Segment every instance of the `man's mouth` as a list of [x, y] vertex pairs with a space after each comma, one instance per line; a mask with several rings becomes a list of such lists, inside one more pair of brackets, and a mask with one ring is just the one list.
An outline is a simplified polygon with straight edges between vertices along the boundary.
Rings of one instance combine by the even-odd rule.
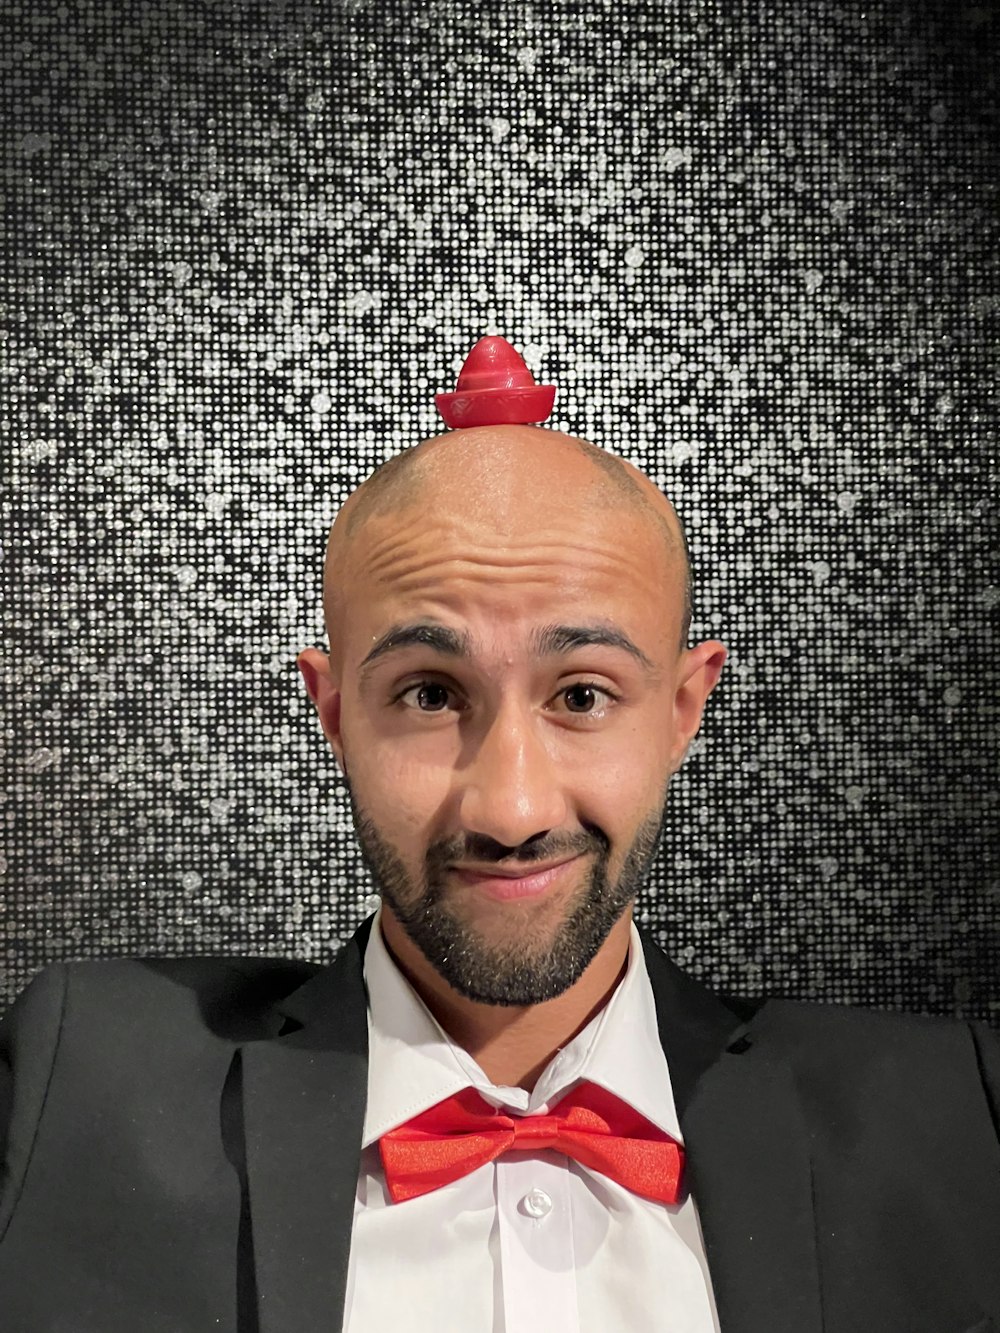
[[556, 862], [550, 862], [542, 866], [515, 866], [459, 865], [451, 867], [451, 873], [462, 882], [498, 901], [535, 897], [540, 895], [561, 882], [580, 857], [575, 856]]

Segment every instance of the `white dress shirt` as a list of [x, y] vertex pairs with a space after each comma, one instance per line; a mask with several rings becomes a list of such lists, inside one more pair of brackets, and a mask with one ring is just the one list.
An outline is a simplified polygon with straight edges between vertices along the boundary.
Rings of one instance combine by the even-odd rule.
[[555, 1151], [508, 1154], [441, 1188], [401, 1203], [393, 1203], [385, 1188], [378, 1137], [445, 1098], [470, 1086], [510, 1114], [545, 1114], [549, 1103], [582, 1079], [596, 1083], [623, 1100], [664, 1131], [682, 1143], [665, 1056], [658, 1037], [654, 1003], [639, 936], [632, 925], [627, 972], [602, 1011], [548, 1063], [533, 1091], [492, 1085], [477, 1063], [449, 1038], [397, 968], [381, 937], [379, 910], [367, 945], [364, 968], [369, 1000], [368, 1096], [347, 1283], [344, 1333], [653, 1333], [718, 1333], [719, 1328], [696, 1210], [690, 1197], [676, 1207], [651, 1202]]

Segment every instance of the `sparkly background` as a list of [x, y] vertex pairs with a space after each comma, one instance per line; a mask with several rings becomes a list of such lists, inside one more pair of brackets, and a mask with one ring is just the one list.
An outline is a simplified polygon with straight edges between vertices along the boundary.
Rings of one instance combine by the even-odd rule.
[[994, 385], [998, 299], [998, 11], [984, 4], [612, 3], [328, 3], [4, 4], [2, 63], [5, 341], [0, 432], [3, 608], [0, 827], [2, 990], [11, 995], [45, 960], [106, 954], [241, 951], [328, 957], [370, 904], [336, 770], [293, 661], [298, 650], [324, 641], [320, 575], [327, 528], [343, 496], [387, 455], [441, 429], [433, 403], [479, 335], [502, 331], [559, 390], [551, 424], [622, 452], [668, 490], [686, 523], [696, 565], [695, 636], [723, 638], [732, 654], [694, 754], [674, 785], [672, 825], [640, 913], [683, 965], [723, 987], [1000, 1018], [1000, 880], [997, 869], [997, 482]]

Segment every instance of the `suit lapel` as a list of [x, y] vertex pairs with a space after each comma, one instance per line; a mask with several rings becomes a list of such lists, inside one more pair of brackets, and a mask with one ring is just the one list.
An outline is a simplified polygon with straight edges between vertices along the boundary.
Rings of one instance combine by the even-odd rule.
[[[686, 1152], [688, 1185], [699, 1211], [722, 1333], [821, 1333], [822, 1319], [808, 1140], [792, 1073], [767, 1039], [772, 1006], [766, 1004], [745, 1023], [737, 1012], [674, 967], [649, 939], [643, 941], [656, 1005], [660, 1037], [667, 1056]], [[744, 1005], [743, 1019], [753, 1009]]]
[[363, 978], [363, 956], [371, 922], [369, 918], [332, 963], [292, 995], [282, 1007], [288, 1033], [275, 1040], [246, 1044], [242, 1049], [243, 1107], [252, 1248], [260, 1333], [286, 1333], [290, 1329], [341, 1328], [343, 1318], [354, 1206], [367, 1090], [367, 1009]]

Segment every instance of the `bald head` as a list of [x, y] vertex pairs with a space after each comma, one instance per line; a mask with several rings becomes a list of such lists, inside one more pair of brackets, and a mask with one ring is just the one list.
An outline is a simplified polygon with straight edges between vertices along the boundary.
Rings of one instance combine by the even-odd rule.
[[691, 616], [690, 579], [686, 540], [673, 506], [645, 475], [629, 463], [579, 438], [536, 426], [506, 425], [463, 429], [433, 437], [383, 463], [347, 500], [331, 528], [324, 570], [324, 610], [331, 650], [335, 655], [344, 617], [344, 600], [382, 531], [395, 521], [411, 522], [416, 514], [449, 512], [492, 527], [498, 535], [516, 541], [526, 522], [543, 534], [551, 521], [568, 516], [579, 528], [581, 544], [586, 542], [588, 527], [597, 517], [618, 517], [623, 543], [653, 533], [662, 562], [665, 614], [674, 614], [673, 602], [680, 598], [680, 646], [686, 645]]

